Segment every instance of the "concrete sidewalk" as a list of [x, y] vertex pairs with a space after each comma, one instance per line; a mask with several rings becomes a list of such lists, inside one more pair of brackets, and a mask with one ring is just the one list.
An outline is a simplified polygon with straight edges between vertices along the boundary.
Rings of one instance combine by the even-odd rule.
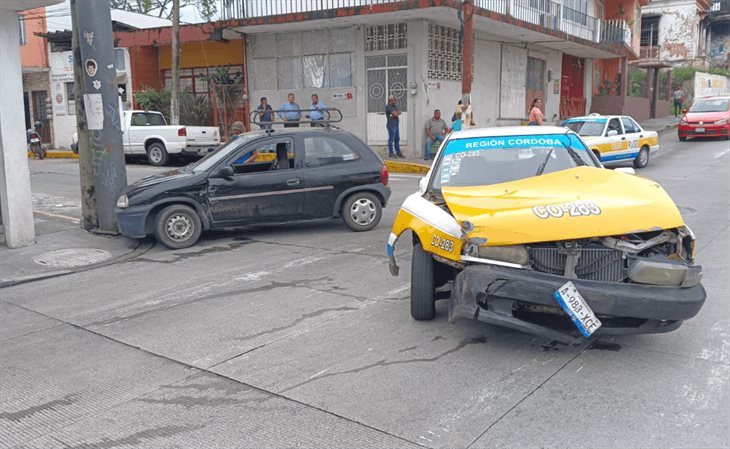
[[132, 257], [152, 247], [152, 241], [140, 241], [114, 236], [97, 235], [82, 230], [78, 222], [64, 217], [42, 212], [35, 212], [36, 244], [11, 250], [4, 245], [4, 231], [0, 225], [0, 288], [40, 279], [58, 276], [102, 266]]

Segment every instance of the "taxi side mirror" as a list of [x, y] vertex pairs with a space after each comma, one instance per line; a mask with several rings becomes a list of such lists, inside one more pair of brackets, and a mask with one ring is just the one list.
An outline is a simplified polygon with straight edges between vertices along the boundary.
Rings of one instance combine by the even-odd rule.
[[619, 131], [611, 129], [613, 130], [608, 130], [606, 135], [609, 137], [618, 135], [618, 132]]
[[429, 177], [425, 176], [419, 180], [418, 187], [419, 185], [418, 190], [419, 194], [423, 195], [426, 191], [428, 182], [428, 178]]

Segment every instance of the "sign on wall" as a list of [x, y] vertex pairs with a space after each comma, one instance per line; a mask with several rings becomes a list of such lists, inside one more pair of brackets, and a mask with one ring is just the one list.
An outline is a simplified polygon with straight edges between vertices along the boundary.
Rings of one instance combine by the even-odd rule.
[[67, 109], [68, 99], [66, 89], [66, 83], [74, 83], [74, 78], [73, 55], [70, 50], [65, 52], [51, 52], [49, 59], [51, 86], [51, 96], [53, 99], [53, 111], [54, 115], [66, 115], [70, 113]]

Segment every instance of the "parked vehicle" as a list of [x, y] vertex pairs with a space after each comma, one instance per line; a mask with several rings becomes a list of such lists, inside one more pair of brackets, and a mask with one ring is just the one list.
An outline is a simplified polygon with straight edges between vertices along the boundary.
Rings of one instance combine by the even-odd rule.
[[399, 274], [393, 248], [404, 231], [411, 230], [413, 237], [411, 269], [411, 316], [417, 320], [432, 320], [435, 315], [435, 300], [450, 286], [448, 320], [473, 319], [572, 344], [595, 334], [631, 334], [668, 332], [678, 328], [684, 320], [694, 317], [705, 302], [706, 292], [701, 284], [702, 268], [694, 263], [696, 239], [667, 193], [656, 182], [626, 173], [634, 169], [605, 170], [577, 134], [564, 128], [543, 126], [479, 129], [454, 133], [447, 137], [428, 175], [419, 182], [419, 191], [407, 197], [396, 218], [387, 246], [392, 274]]
[[41, 140], [41, 136], [40, 132], [44, 125], [39, 121], [35, 121], [33, 128], [26, 131], [27, 141], [29, 145], [29, 149], [34, 155], [36, 157], [42, 160], [46, 157], [47, 153], [46, 148], [42, 145]]
[[683, 110], [683, 115], [678, 126], [678, 137], [680, 141], [685, 141], [690, 137], [722, 137], [726, 140], [730, 139], [730, 97], [726, 96], [720, 96], [716, 97], [709, 97], [696, 99], [689, 110]]
[[659, 151], [659, 141], [657, 132], [644, 130], [634, 119], [628, 116], [618, 116], [612, 115], [606, 116], [594, 113], [588, 116], [571, 118], [562, 122], [561, 126], [567, 127], [581, 136], [601, 162], [605, 165], [621, 162], [632, 161], [635, 168], [643, 168], [648, 165], [651, 152]]
[[262, 130], [244, 134], [197, 162], [185, 167], [143, 179], [125, 189], [119, 199], [115, 212], [120, 232], [127, 237], [142, 238], [153, 233], [157, 240], [172, 249], [189, 247], [195, 243], [204, 230], [339, 217], [354, 231], [369, 231], [378, 224], [391, 193], [388, 183], [388, 173], [382, 159], [362, 141], [346, 131], [318, 127]]
[[[124, 153], [128, 155], [146, 155], [150, 164], [157, 166], [163, 166], [167, 164], [171, 155], [196, 156], [203, 156], [217, 149], [220, 144], [220, 135], [217, 127], [188, 126], [168, 125], [162, 113], [153, 111], [132, 110], [123, 112], [122, 124]], [[78, 154], [78, 135], [74, 132], [71, 147], [74, 152]]]

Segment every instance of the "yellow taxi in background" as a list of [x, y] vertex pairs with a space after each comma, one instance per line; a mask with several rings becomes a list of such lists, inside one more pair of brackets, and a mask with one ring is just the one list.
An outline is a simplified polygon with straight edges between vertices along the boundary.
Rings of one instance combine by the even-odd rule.
[[659, 148], [658, 134], [654, 131], [646, 131], [632, 118], [628, 116], [592, 114], [588, 116], [570, 118], [562, 122], [561, 126], [566, 127], [580, 135], [594, 153], [604, 165], [614, 163], [632, 161], [635, 168], [643, 168], [648, 165], [651, 152], [656, 152]]

